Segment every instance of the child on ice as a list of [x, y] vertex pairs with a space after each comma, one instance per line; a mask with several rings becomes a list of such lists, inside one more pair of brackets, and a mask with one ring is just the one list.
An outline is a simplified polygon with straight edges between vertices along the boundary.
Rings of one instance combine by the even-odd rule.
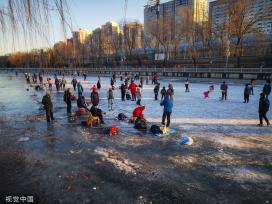
[[207, 98], [208, 98], [210, 93], [214, 90], [214, 86], [212, 84], [209, 88], [209, 90], [208, 90], [203, 93], [204, 95], [205, 100]]

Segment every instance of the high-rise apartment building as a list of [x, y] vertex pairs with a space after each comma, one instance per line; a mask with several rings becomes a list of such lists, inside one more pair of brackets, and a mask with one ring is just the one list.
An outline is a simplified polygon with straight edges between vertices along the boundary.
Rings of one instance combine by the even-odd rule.
[[[207, 0], [173, 0], [168, 2], [159, 4], [159, 6], [157, 9], [156, 5], [149, 5], [145, 6], [144, 13], [144, 25], [146, 33], [151, 33], [153, 28], [155, 28], [157, 23], [165, 21], [170, 27], [169, 29], [169, 33], [172, 37], [180, 31], [178, 25], [185, 22], [189, 24], [193, 22], [196, 23], [200, 23], [204, 22], [208, 20], [207, 13]], [[188, 22], [184, 21], [184, 13], [187, 13], [187, 15], [190, 19]]]
[[90, 31], [89, 33], [89, 30], [82, 28], [80, 28], [79, 31], [74, 31], [73, 33], [73, 37], [74, 43], [75, 45], [84, 44], [86, 39], [91, 33]]
[[[246, 15], [250, 18], [254, 19], [258, 19], [258, 20], [254, 26], [256, 28], [260, 31], [265, 34], [272, 34], [272, 1], [270, 0], [253, 0], [247, 2], [249, 6], [246, 9]], [[212, 24], [213, 29], [216, 29], [223, 25], [228, 21], [229, 17], [229, 13], [231, 10], [231, 5], [229, 5], [233, 2], [230, 0], [219, 0], [211, 2], [210, 1], [209, 8], [209, 18]]]
[[133, 49], [142, 48], [143, 46], [144, 28], [143, 24], [142, 24], [138, 22], [126, 22], [123, 28], [123, 42], [124, 46], [128, 46], [128, 45], [132, 47]]

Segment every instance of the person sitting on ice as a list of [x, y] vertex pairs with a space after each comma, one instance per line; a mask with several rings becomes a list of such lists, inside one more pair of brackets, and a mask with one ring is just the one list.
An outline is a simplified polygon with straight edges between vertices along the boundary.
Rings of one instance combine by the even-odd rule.
[[103, 114], [105, 114], [103, 111], [96, 106], [93, 105], [89, 111], [90, 111], [93, 116], [95, 116], [99, 117], [100, 121], [101, 124], [105, 124], [103, 117]]
[[127, 91], [126, 94], [126, 100], [131, 100], [131, 96], [129, 91]]
[[77, 103], [78, 110], [76, 111], [76, 115], [83, 115], [88, 113], [89, 112], [88, 109], [87, 105], [85, 101], [85, 97], [83, 96], [82, 96], [78, 98]]

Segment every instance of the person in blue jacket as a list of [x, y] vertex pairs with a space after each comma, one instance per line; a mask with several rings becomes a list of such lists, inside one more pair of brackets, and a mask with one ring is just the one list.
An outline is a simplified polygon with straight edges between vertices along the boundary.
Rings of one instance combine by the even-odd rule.
[[78, 94], [78, 98], [80, 98], [81, 97], [83, 92], [83, 88], [80, 82], [78, 82], [77, 86]]
[[173, 102], [170, 98], [170, 97], [169, 93], [167, 93], [164, 99], [161, 103], [161, 104], [159, 105], [164, 106], [164, 110], [162, 118], [162, 125], [165, 125], [165, 119], [167, 118], [166, 128], [167, 127], [171, 126], [170, 125], [170, 119], [172, 111], [173, 106]]

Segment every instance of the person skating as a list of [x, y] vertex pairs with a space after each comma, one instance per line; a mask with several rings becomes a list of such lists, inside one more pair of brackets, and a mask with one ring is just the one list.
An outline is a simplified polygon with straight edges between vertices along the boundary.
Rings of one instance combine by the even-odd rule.
[[189, 82], [188, 77], [185, 82], [185, 91], [186, 93], [190, 92], [189, 87]]
[[143, 88], [144, 82], [144, 78], [142, 77], [140, 77], [140, 82], [141, 88]]
[[70, 115], [71, 113], [71, 109], [72, 105], [71, 107], [72, 99], [70, 89], [69, 87], [64, 93], [64, 101], [67, 105], [67, 114]]
[[120, 88], [121, 92], [121, 100], [124, 101], [125, 101], [126, 89], [126, 87], [124, 83], [122, 83]]
[[100, 90], [101, 89], [101, 85], [100, 80], [98, 80], [97, 85], [97, 89]]
[[45, 112], [46, 110], [46, 116], [47, 122], [50, 122], [54, 120], [53, 113], [53, 104], [51, 100], [51, 94], [49, 90], [44, 97], [43, 95], [42, 103], [44, 106]]
[[146, 76], [146, 85], [150, 84], [149, 83], [149, 76]]
[[82, 95], [83, 93], [83, 85], [82, 87], [81, 82], [78, 82], [77, 87], [78, 95], [79, 99]]
[[76, 78], [73, 78], [72, 82], [71, 82], [73, 86], [75, 92], [76, 90], [77, 82]]
[[168, 85], [167, 93], [170, 97], [170, 98], [173, 102], [174, 90], [173, 85], [171, 84]]
[[111, 78], [111, 82], [110, 83], [113, 90], [114, 90], [114, 84], [115, 82], [113, 78]]
[[60, 80], [57, 78], [55, 78], [55, 84], [57, 92], [59, 92], [60, 88]]
[[43, 84], [43, 77], [41, 71], [39, 74], [39, 80], [40, 84]]
[[109, 88], [109, 89], [107, 93], [108, 104], [108, 108], [111, 112], [113, 109], [113, 103], [114, 97], [112, 88]]
[[67, 81], [66, 81], [64, 77], [63, 77], [61, 81], [61, 89], [65, 89]]
[[271, 90], [271, 82], [268, 78], [268, 80], [266, 80], [266, 82], [263, 88], [263, 92], [268, 99], [269, 94], [270, 96]]
[[87, 75], [86, 73], [83, 73], [84, 81], [86, 81]]
[[256, 80], [255, 79], [251, 79], [251, 88], [250, 86], [251, 90], [251, 95], [254, 95], [254, 89], [256, 82]]
[[246, 84], [244, 90], [244, 103], [249, 103], [249, 97], [251, 92], [251, 88], [250, 88], [249, 84]]
[[137, 86], [134, 82], [134, 80], [131, 80], [131, 83], [128, 88], [131, 92], [132, 97], [132, 101], [136, 101], [136, 98]]
[[156, 100], [158, 100], [158, 95], [160, 88], [160, 83], [156, 84], [156, 86], [154, 88], [155, 101]]
[[222, 95], [221, 100], [227, 100], [227, 94], [228, 86], [224, 80], [223, 83], [222, 83], [220, 88]]
[[96, 106], [93, 105], [89, 111], [90, 111], [93, 116], [95, 116], [99, 117], [101, 124], [105, 124], [103, 117], [104, 116], [102, 115], [106, 113], [102, 113], [104, 112]]
[[162, 101], [165, 97], [167, 92], [165, 87], [164, 85], [161, 91], [161, 99]]
[[98, 106], [99, 104], [99, 94], [98, 94], [96, 86], [94, 85], [92, 88], [92, 92], [90, 98], [91, 96], [91, 102], [93, 105], [94, 106]]
[[165, 125], [165, 119], [167, 118], [166, 128], [167, 126], [167, 129], [170, 125], [171, 120], [171, 116], [173, 105], [173, 103], [171, 99], [170, 100], [170, 95], [167, 93], [164, 99], [161, 103], [161, 104], [159, 105], [164, 106], [164, 110], [162, 118], [162, 125]]
[[52, 90], [52, 85], [53, 83], [51, 78], [49, 78], [47, 79], [48, 85], [50, 90]]
[[262, 93], [260, 94], [259, 107], [259, 118], [260, 122], [259, 126], [263, 126], [263, 120], [264, 118], [267, 124], [268, 127], [270, 124], [270, 123], [266, 115], [269, 110], [270, 102], [267, 97], [266, 97], [264, 93]]
[[137, 87], [136, 96], [137, 100], [136, 104], [140, 106], [141, 106], [141, 97], [142, 99], [141, 91], [139, 87]]

